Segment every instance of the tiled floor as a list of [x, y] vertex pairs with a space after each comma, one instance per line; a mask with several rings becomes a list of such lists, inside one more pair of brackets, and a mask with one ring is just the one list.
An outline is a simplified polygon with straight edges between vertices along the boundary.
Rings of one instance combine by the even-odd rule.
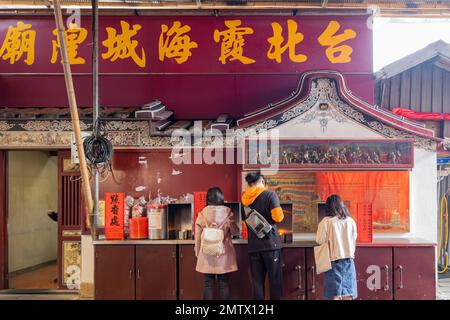
[[450, 300], [450, 278], [443, 278], [438, 280], [437, 299], [438, 300]]
[[79, 298], [78, 292], [67, 290], [57, 290], [57, 283], [53, 281], [57, 278], [57, 264], [55, 263], [43, 266], [38, 269], [10, 277], [9, 282], [9, 289], [0, 291], [0, 300], [78, 300]]
[[72, 293], [68, 294], [64, 293], [57, 293], [35, 294], [17, 294], [1, 293], [0, 291], [0, 300], [78, 300], [79, 298], [78, 294], [76, 293]]
[[[50, 290], [46, 293], [23, 293], [11, 293], [11, 290], [0, 291], [0, 300], [80, 300], [78, 293], [74, 292], [66, 292], [55, 290]], [[438, 281], [437, 296], [437, 300], [450, 300], [450, 278], [440, 278]]]
[[43, 266], [38, 269], [14, 276], [9, 278], [9, 288], [14, 289], [57, 289], [57, 283], [53, 281], [57, 278], [57, 266], [56, 261], [55, 263]]

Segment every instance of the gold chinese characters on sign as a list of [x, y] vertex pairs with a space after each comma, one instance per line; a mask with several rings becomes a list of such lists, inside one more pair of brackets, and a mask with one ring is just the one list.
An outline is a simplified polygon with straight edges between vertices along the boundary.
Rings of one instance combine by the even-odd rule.
[[23, 58], [23, 62], [28, 65], [33, 65], [35, 56], [35, 45], [36, 31], [32, 29], [32, 24], [25, 24], [21, 21], [18, 21], [16, 26], [10, 25], [2, 45], [0, 49], [0, 56], [4, 60], [9, 60], [9, 64], [14, 64], [19, 61]]
[[191, 30], [191, 27], [187, 25], [182, 26], [179, 21], [175, 21], [170, 29], [166, 24], [162, 24], [161, 29], [161, 33], [159, 39], [159, 57], [160, 61], [164, 61], [165, 57], [170, 58], [174, 58], [177, 64], [185, 63], [192, 54], [191, 50], [199, 47], [196, 42], [192, 41], [190, 37], [187, 33]]
[[130, 29], [130, 25], [126, 21], [121, 21], [121, 27], [120, 34], [115, 28], [107, 27], [106, 30], [109, 37], [101, 43], [108, 49], [106, 53], [102, 53], [102, 58], [106, 60], [110, 60], [112, 63], [118, 59], [126, 59], [130, 58], [141, 68], [145, 67], [146, 63], [145, 49], [141, 48], [140, 56], [137, 51], [139, 44], [137, 40], [132, 39], [137, 33], [141, 29], [141, 25], [135, 24]]
[[[138, 67], [143, 68], [147, 66], [148, 51], [144, 50], [143, 43], [146, 35], [142, 33], [142, 24], [129, 24], [121, 19], [119, 28], [111, 27], [105, 27], [106, 39], [102, 39], [101, 58], [106, 61], [113, 62], [120, 60], [132, 60]], [[287, 19], [286, 25], [276, 22], [271, 23], [272, 34], [267, 36], [266, 56], [269, 61], [273, 60], [278, 63], [282, 63], [284, 59], [296, 63], [303, 63], [308, 60], [303, 41], [307, 38], [302, 31], [301, 24], [291, 19]], [[224, 20], [224, 27], [220, 29], [214, 29], [211, 33], [211, 44], [217, 44], [220, 48], [217, 60], [224, 64], [232, 61], [236, 61], [244, 65], [256, 63], [256, 57], [252, 57], [245, 54], [246, 41], [256, 34], [254, 29], [246, 25], [241, 19]], [[183, 24], [179, 21], [174, 21], [171, 25], [161, 24], [157, 45], [159, 60], [171, 59], [177, 64], [182, 64], [186, 62], [200, 50], [210, 50], [209, 46], [201, 48], [198, 42], [190, 35], [192, 28], [187, 24]], [[9, 61], [10, 64], [23, 63], [29, 66], [35, 64], [35, 41], [38, 31], [34, 29], [32, 24], [19, 21], [14, 25], [9, 25], [5, 38], [0, 40], [0, 58]], [[356, 38], [357, 32], [350, 28], [343, 29], [338, 21], [331, 20], [317, 38], [317, 43], [325, 49], [317, 54], [323, 54], [330, 63], [337, 64], [343, 64], [350, 63], [353, 50], [348, 41]], [[88, 30], [73, 24], [65, 32], [69, 61], [72, 65], [84, 65], [88, 59], [79, 55], [80, 45], [89, 46]], [[54, 65], [58, 60], [60, 45], [56, 28], [52, 31], [54, 38], [51, 42], [52, 50], [50, 61]]]
[[[88, 33], [87, 29], [83, 28], [78, 28], [76, 24], [72, 24], [70, 28], [65, 31], [65, 35], [67, 43], [68, 58], [70, 64], [84, 64], [86, 60], [78, 56], [78, 49], [79, 45], [83, 43], [87, 37]], [[53, 50], [51, 61], [51, 63], [56, 63], [60, 46], [59, 39], [57, 40], [52, 40]], [[53, 35], [58, 36], [57, 29], [53, 29]]]

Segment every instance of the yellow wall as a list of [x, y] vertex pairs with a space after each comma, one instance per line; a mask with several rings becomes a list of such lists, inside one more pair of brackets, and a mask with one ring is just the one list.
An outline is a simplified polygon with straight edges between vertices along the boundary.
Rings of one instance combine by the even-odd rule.
[[49, 157], [47, 152], [35, 151], [13, 151], [8, 153], [9, 207], [8, 212], [8, 252], [9, 272], [12, 272], [53, 260], [57, 259], [57, 224], [47, 216], [47, 209], [57, 211], [58, 202], [57, 163], [57, 157]]

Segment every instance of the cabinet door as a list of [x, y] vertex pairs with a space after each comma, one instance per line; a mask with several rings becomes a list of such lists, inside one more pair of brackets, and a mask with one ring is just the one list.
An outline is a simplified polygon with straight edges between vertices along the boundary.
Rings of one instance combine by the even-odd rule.
[[305, 259], [305, 248], [283, 248], [283, 299], [290, 300], [305, 300], [306, 296], [306, 272], [305, 268], [306, 264]]
[[248, 248], [247, 244], [235, 244], [234, 247], [236, 252], [238, 271], [231, 273], [230, 278], [230, 299], [235, 300], [247, 300], [252, 299], [252, 291], [251, 274], [249, 261]]
[[204, 276], [200, 273], [195, 270], [196, 266], [197, 259], [195, 255], [194, 249], [194, 245], [180, 245], [179, 250], [179, 290], [180, 288], [179, 296], [180, 300], [201, 300], [203, 297], [203, 290]]
[[95, 299], [104, 300], [135, 300], [135, 247], [132, 245], [99, 245], [95, 247]]
[[316, 272], [314, 253], [313, 248], [306, 248], [306, 282], [307, 290], [306, 292], [307, 300], [324, 300], [323, 293], [323, 274], [317, 275]]
[[357, 247], [355, 254], [355, 264], [357, 276], [358, 290], [358, 299], [363, 300], [393, 300], [393, 281], [392, 258], [392, 247]]
[[436, 258], [435, 247], [394, 247], [394, 298], [397, 300], [432, 300], [436, 299]]
[[176, 251], [176, 245], [136, 245], [136, 300], [176, 300], [177, 296]]

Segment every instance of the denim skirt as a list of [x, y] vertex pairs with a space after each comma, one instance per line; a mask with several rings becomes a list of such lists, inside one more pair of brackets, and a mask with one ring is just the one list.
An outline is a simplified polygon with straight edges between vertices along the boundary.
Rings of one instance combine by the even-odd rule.
[[354, 259], [347, 258], [345, 259], [340, 259], [332, 262], [332, 269], [324, 273], [324, 297], [327, 299], [332, 299], [336, 296], [352, 296], [355, 300], [357, 297], [357, 289], [356, 272], [354, 263]]

